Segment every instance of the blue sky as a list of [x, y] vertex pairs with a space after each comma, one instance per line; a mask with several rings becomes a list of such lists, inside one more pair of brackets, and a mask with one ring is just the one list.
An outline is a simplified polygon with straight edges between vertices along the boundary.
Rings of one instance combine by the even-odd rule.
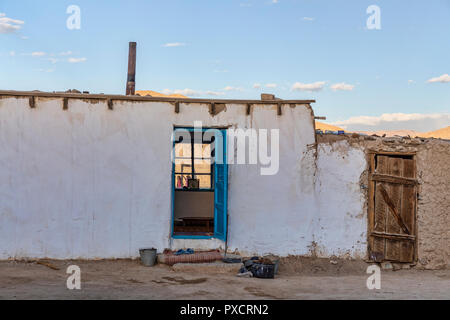
[[[136, 89], [184, 93], [194, 97], [258, 99], [261, 92], [273, 93], [283, 99], [316, 99], [317, 103], [313, 105], [316, 115], [327, 116], [328, 122], [345, 126], [350, 129], [411, 129], [427, 131], [450, 125], [450, 0], [415, 1], [315, 0], [208, 0], [123, 1], [113, 0], [74, 0], [68, 1], [0, 0], [0, 89], [58, 91], [74, 88], [93, 92], [124, 94], [127, 68], [128, 41], [138, 42]], [[66, 26], [68, 5], [77, 5], [81, 10], [81, 30], [69, 30]], [[379, 6], [381, 14], [381, 30], [368, 30], [366, 8], [371, 5]]]

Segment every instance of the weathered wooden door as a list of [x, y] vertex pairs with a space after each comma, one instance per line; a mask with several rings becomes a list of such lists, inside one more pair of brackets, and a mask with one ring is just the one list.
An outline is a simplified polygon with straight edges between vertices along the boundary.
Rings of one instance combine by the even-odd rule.
[[417, 185], [415, 159], [415, 154], [385, 153], [370, 153], [369, 196], [369, 257], [375, 261], [414, 262], [416, 254], [416, 211]]

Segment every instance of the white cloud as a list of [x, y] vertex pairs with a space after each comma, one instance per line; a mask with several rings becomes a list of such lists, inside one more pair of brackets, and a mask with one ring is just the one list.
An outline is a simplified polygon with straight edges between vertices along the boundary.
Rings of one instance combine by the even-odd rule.
[[49, 73], [54, 72], [54, 69], [38, 69], [34, 71]]
[[13, 55], [14, 57], [16, 53], [15, 52], [15, 51], [11, 51], [10, 50], [9, 55], [13, 57]]
[[330, 86], [330, 88], [334, 91], [339, 91], [337, 90], [344, 91], [351, 91], [353, 90], [355, 86], [350, 84], [347, 84], [343, 82], [341, 83], [337, 83]]
[[243, 88], [239, 87], [227, 86], [222, 90], [227, 91], [237, 91], [242, 92], [243, 90]]
[[222, 92], [210, 91], [206, 91], [205, 93], [206, 95], [215, 96], [221, 96], [226, 94]]
[[416, 82], [413, 80], [408, 80], [408, 84], [412, 84]]
[[31, 56], [36, 57], [41, 57], [46, 55], [46, 53], [44, 52], [38, 51], [40, 52], [33, 52], [32, 51]]
[[450, 83], [450, 75], [448, 74], [444, 74], [438, 77], [432, 78], [427, 81], [429, 83], [434, 83], [438, 82], [443, 83]]
[[194, 90], [186, 88], [187, 89], [181, 89], [183, 90], [177, 89], [176, 90], [166, 89], [162, 90], [162, 93], [169, 95], [174, 94], [179, 94], [189, 96], [197, 96], [198, 94], [198, 92]]
[[[71, 51], [61, 52], [58, 54], [50, 53], [48, 54], [44, 52], [38, 51], [37, 52], [33, 52], [30, 54], [26, 53], [22, 53], [21, 55], [26, 56], [38, 57], [49, 56], [46, 60], [50, 61], [53, 64], [63, 60], [59, 58], [54, 57], [57, 56], [69, 56], [73, 54]], [[86, 58], [72, 58], [67, 58], [67, 62], [72, 63], [77, 63], [84, 62], [88, 59]]]
[[279, 0], [272, 0], [273, 5], [274, 4], [279, 3]]
[[303, 20], [308, 21], [313, 21], [316, 19], [312, 17], [303, 17]]
[[269, 83], [264, 86], [267, 88], [276, 88], [277, 86], [277, 84], [275, 83]]
[[170, 95], [173, 94], [179, 94], [187, 96], [195, 97], [204, 96], [220, 96], [225, 94], [223, 92], [209, 91], [199, 91], [187, 88], [185, 89], [176, 89], [174, 90], [170, 89], [166, 89], [162, 90], [162, 93]]
[[253, 88], [257, 89], [261, 88], [261, 84], [259, 83], [254, 83], [253, 86]]
[[85, 57], [81, 58], [69, 58], [67, 61], [70, 63], [79, 63], [87, 61], [87, 58], [83, 58]]
[[450, 113], [435, 113], [429, 114], [409, 113], [411, 114], [403, 113], [387, 113], [380, 116], [362, 116], [352, 117], [346, 120], [333, 122], [333, 125], [340, 126], [347, 130], [362, 131], [367, 130], [371, 131], [378, 130], [415, 130], [421, 132], [425, 132], [435, 130], [450, 125]]
[[321, 91], [326, 83], [325, 81], [318, 81], [320, 82], [316, 82], [307, 84], [298, 82], [294, 83], [294, 84], [291, 89], [293, 91]]
[[175, 47], [186, 46], [186, 44], [184, 43], [179, 42], [176, 42], [172, 43], [167, 43], [161, 46], [166, 47]]
[[0, 34], [14, 33], [22, 28], [22, 26], [25, 22], [21, 20], [13, 19], [6, 17], [6, 13], [0, 13]]

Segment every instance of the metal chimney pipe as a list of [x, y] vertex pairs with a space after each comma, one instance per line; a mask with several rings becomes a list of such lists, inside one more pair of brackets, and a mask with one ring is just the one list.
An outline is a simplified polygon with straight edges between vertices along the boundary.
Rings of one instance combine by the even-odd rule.
[[128, 69], [128, 71], [126, 89], [126, 95], [135, 95], [135, 85], [136, 63], [136, 42], [130, 42], [129, 45]]

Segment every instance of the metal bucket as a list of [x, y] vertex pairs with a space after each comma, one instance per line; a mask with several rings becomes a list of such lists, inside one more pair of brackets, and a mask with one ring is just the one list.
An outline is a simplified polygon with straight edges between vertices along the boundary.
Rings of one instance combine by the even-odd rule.
[[156, 257], [157, 249], [151, 248], [142, 248], [144, 249], [139, 249], [140, 256], [142, 264], [145, 266], [152, 266], [154, 265], [156, 261]]

